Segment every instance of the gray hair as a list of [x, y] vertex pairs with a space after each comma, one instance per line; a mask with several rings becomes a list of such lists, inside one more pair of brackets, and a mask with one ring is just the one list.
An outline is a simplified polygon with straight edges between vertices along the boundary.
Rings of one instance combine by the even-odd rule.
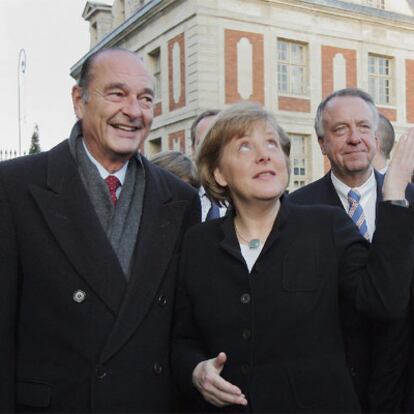
[[372, 98], [368, 93], [360, 89], [356, 88], [346, 88], [344, 89], [338, 90], [333, 93], [327, 97], [319, 104], [316, 115], [314, 125], [316, 134], [319, 139], [323, 139], [325, 135], [324, 124], [324, 113], [326, 108], [328, 104], [333, 98], [344, 97], [356, 97], [360, 98], [365, 101], [368, 105], [372, 113], [374, 125], [373, 126], [373, 130], [376, 131], [378, 126], [379, 118], [378, 111]]
[[390, 121], [383, 115], [379, 113], [379, 123], [377, 129], [377, 137], [379, 141], [379, 150], [383, 155], [385, 159], [389, 159], [395, 140], [395, 132], [393, 127]]

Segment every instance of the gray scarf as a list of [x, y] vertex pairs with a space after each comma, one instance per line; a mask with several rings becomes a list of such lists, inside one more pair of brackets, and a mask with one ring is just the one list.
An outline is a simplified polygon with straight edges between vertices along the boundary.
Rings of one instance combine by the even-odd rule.
[[131, 269], [134, 259], [133, 255], [139, 229], [145, 189], [145, 172], [139, 154], [131, 158], [128, 164], [125, 180], [115, 208], [112, 202], [107, 185], [100, 175], [98, 170], [88, 156], [82, 142], [82, 133], [79, 121], [73, 129], [69, 141], [69, 146], [72, 154], [76, 161], [80, 175], [99, 220], [118, 259], [127, 279], [129, 279]]

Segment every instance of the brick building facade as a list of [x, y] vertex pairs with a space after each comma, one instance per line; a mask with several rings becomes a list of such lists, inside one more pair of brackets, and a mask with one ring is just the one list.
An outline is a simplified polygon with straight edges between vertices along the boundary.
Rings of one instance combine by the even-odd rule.
[[[155, 117], [151, 134], [143, 149], [148, 155], [166, 149], [176, 149], [190, 153], [190, 126], [195, 116], [207, 108], [222, 108], [231, 103], [246, 99], [260, 102], [275, 113], [280, 123], [292, 137], [292, 170], [291, 189], [319, 178], [330, 167], [321, 155], [313, 129], [314, 114], [321, 99], [334, 90], [348, 86], [356, 86], [372, 93], [379, 108], [393, 123], [397, 134], [404, 133], [414, 122], [414, 20], [413, 5], [410, 0], [143, 0], [114, 0], [111, 5], [87, 2], [82, 16], [90, 22], [92, 52], [108, 46], [126, 47], [141, 56], [151, 69], [156, 79], [156, 100]], [[72, 67], [72, 77], [77, 77], [84, 57]]]

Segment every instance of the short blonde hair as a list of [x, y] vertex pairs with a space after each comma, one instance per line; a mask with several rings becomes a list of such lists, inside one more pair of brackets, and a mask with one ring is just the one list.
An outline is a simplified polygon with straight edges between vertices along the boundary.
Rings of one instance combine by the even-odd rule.
[[214, 175], [214, 171], [218, 168], [224, 146], [228, 144], [232, 139], [241, 137], [245, 135], [258, 123], [269, 123], [275, 130], [279, 137], [280, 144], [285, 155], [287, 167], [289, 172], [290, 138], [280, 125], [277, 122], [275, 116], [260, 105], [252, 102], [241, 102], [232, 105], [220, 112], [208, 131], [200, 148], [196, 162], [198, 169], [201, 184], [205, 189], [208, 195], [217, 203], [231, 202], [229, 191], [227, 187], [220, 186], [216, 181]]

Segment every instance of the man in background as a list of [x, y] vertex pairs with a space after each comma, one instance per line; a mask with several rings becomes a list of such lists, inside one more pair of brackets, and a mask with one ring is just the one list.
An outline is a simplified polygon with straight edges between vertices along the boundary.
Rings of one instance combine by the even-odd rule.
[[382, 174], [385, 174], [387, 170], [391, 152], [395, 141], [395, 134], [394, 129], [390, 121], [383, 115], [379, 112], [379, 121], [377, 130], [376, 134], [377, 140], [377, 150], [374, 158], [372, 164], [375, 169]]
[[[367, 240], [371, 240], [375, 231], [376, 209], [378, 202], [382, 200], [382, 188], [384, 176], [374, 170], [372, 163], [376, 150], [376, 134], [378, 123], [378, 111], [370, 95], [359, 89], [346, 88], [335, 92], [323, 100], [318, 107], [315, 123], [315, 128], [322, 154], [328, 156], [332, 169], [322, 178], [292, 193], [288, 198], [293, 202], [303, 204], [326, 204], [344, 208], [357, 225], [361, 233]], [[355, 312], [353, 304], [341, 301], [341, 311], [347, 364], [364, 411], [385, 412], [400, 412], [404, 372], [409, 350], [409, 329], [407, 321], [378, 324], [374, 324], [363, 316]], [[406, 192], [406, 199], [397, 201], [402, 205], [406, 206], [414, 200], [414, 187], [410, 185]]]
[[[191, 126], [191, 137], [192, 155], [193, 159], [196, 159], [199, 147], [201, 146], [206, 133], [214, 121], [220, 110], [206, 110], [196, 117]], [[206, 221], [217, 218], [222, 217], [226, 214], [227, 208], [218, 205], [209, 198], [202, 185], [199, 190], [199, 194], [201, 205], [201, 215], [202, 221]]]

